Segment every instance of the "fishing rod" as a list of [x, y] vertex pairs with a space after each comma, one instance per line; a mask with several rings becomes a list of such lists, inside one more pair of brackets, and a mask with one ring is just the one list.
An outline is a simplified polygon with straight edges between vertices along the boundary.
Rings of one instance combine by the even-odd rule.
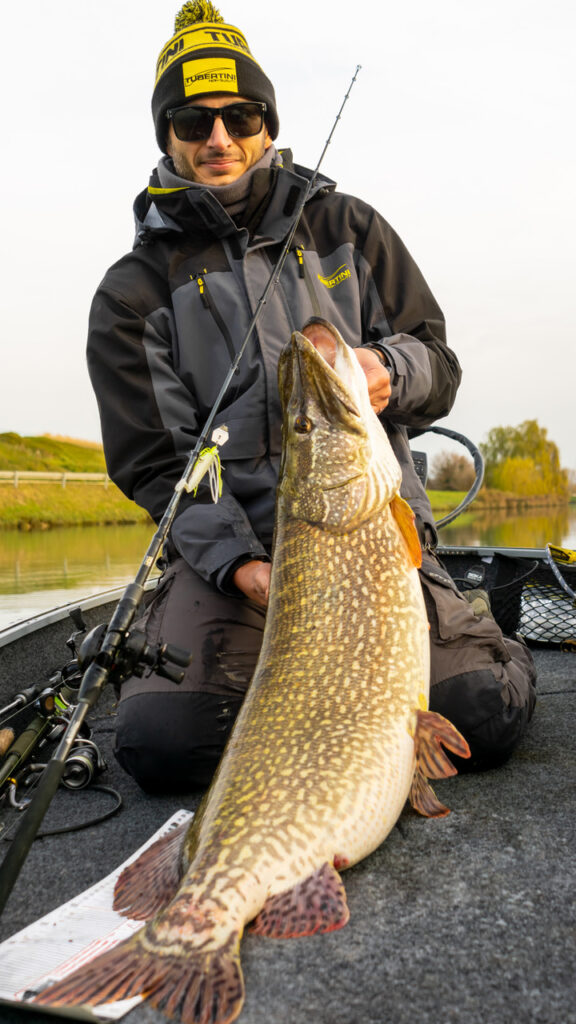
[[172, 667], [189, 665], [189, 654], [167, 644], [151, 646], [147, 644], [144, 634], [129, 632], [144, 593], [144, 586], [165, 544], [184, 490], [194, 492], [207, 472], [212, 475], [212, 495], [215, 499], [214, 477], [218, 472], [220, 447], [227, 442], [228, 432], [226, 427], [213, 428], [215, 419], [268, 299], [276, 286], [288, 255], [305, 205], [315, 184], [318, 172], [361, 68], [358, 64], [315, 168], [296, 206], [293, 222], [277, 263], [271, 272], [239, 349], [230, 366], [203, 428], [189, 457], [181, 479], [177, 484], [133, 581], [127, 585], [107, 627], [99, 627], [98, 644], [83, 674], [79, 689], [77, 705], [64, 735], [42, 775], [34, 796], [16, 833], [9, 850], [0, 868], [0, 914], [4, 907], [63, 775], [67, 759], [87, 715], [110, 680], [119, 685], [132, 674], [148, 666], [176, 683], [181, 682], [184, 672]]

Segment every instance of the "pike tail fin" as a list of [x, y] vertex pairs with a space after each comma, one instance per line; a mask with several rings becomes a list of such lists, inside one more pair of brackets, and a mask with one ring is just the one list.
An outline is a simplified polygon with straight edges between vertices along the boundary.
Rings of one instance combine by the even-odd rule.
[[140, 995], [154, 1007], [183, 1024], [231, 1024], [240, 1013], [244, 999], [244, 986], [239, 955], [240, 932], [233, 933], [225, 945], [207, 952], [182, 947], [181, 952], [162, 954], [158, 948], [147, 948], [144, 930], [39, 994], [33, 1002], [53, 1006], [95, 1006], [127, 999]]
[[444, 817], [450, 812], [437, 798], [427, 779], [449, 777], [457, 774], [457, 770], [444, 752], [443, 747], [463, 758], [471, 756], [467, 742], [458, 731], [447, 719], [435, 712], [418, 710], [415, 737], [416, 767], [409, 797], [410, 803], [421, 814], [428, 817]]

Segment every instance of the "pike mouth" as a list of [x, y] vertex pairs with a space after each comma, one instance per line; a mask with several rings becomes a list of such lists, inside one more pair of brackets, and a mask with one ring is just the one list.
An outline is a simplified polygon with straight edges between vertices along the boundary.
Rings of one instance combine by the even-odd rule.
[[[304, 397], [313, 395], [328, 420], [344, 422], [348, 429], [360, 433], [364, 432], [360, 410], [354, 396], [350, 391], [346, 382], [307, 338], [298, 332], [293, 333], [290, 345], [286, 349], [281, 364], [283, 383], [287, 385], [284, 395], [290, 394], [294, 407], [299, 404], [304, 405]], [[344, 344], [338, 336], [334, 338], [337, 349]]]

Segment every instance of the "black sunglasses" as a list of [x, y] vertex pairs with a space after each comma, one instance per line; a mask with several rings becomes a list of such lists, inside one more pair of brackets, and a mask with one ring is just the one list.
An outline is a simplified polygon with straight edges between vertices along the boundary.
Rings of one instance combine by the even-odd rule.
[[231, 137], [238, 138], [256, 136], [262, 129], [267, 105], [263, 102], [237, 102], [221, 108], [215, 108], [200, 106], [183, 106], [166, 110], [166, 117], [172, 121], [176, 137], [181, 141], [190, 142], [208, 139], [212, 133], [215, 117], [221, 117], [226, 130]]

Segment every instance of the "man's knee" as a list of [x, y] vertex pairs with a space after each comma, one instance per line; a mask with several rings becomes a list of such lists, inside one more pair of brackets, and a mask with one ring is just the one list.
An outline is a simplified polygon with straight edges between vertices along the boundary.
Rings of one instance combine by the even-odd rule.
[[120, 703], [117, 722], [115, 755], [120, 765], [147, 792], [182, 792], [203, 788], [209, 784], [219, 761], [243, 699], [208, 693], [185, 692], [170, 694], [145, 693], [127, 698]]
[[454, 759], [460, 771], [485, 769], [498, 766], [508, 759], [524, 734], [534, 709], [536, 699], [533, 675], [525, 667], [509, 663], [505, 666], [498, 664], [492, 669], [479, 669], [461, 673], [436, 683], [430, 690], [430, 708], [450, 720], [466, 739], [470, 746], [471, 756], [469, 760]]
[[[167, 569], [149, 598], [146, 610], [133, 627], [144, 632], [148, 644], [168, 643], [191, 653], [191, 658], [178, 692], [215, 692], [235, 698], [243, 697], [251, 678], [259, 655], [265, 620], [265, 611], [242, 599], [221, 594], [203, 580], [180, 558]], [[164, 692], [171, 698], [174, 693], [174, 684], [156, 671], [143, 677], [133, 676], [122, 685], [123, 699], [134, 696]]]
[[533, 659], [525, 645], [504, 636], [494, 620], [482, 614], [475, 614], [475, 609], [458, 591], [447, 571], [435, 556], [427, 555], [424, 559], [420, 575], [430, 625], [431, 675], [430, 707], [450, 720], [465, 737], [471, 748], [470, 760], [459, 761], [458, 767], [462, 770], [486, 768], [500, 764], [508, 758], [523, 735], [535, 705], [535, 671]]

